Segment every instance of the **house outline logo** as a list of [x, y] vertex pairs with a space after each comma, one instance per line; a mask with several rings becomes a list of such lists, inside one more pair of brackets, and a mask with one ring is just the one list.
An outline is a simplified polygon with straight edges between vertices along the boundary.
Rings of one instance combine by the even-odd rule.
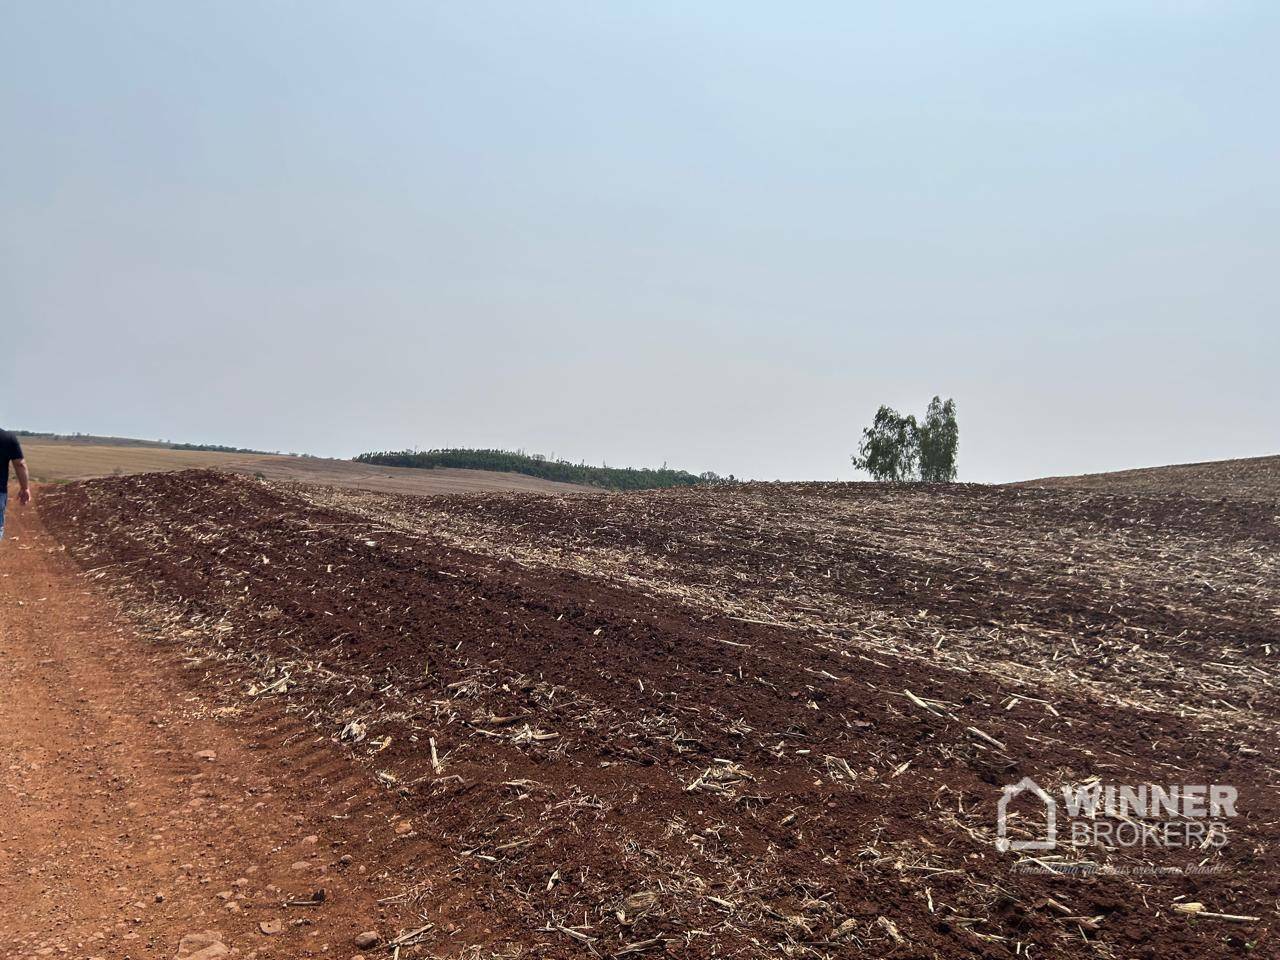
[[[1019, 850], [1050, 850], [1056, 848], [1056, 801], [1028, 775], [1016, 784], [1005, 786], [997, 806], [997, 833], [996, 846], [1000, 851]], [[1007, 834], [1007, 809], [1010, 801], [1026, 792], [1032, 793], [1044, 804], [1046, 812], [1046, 823], [1045, 838], [1041, 840], [1009, 840]]]

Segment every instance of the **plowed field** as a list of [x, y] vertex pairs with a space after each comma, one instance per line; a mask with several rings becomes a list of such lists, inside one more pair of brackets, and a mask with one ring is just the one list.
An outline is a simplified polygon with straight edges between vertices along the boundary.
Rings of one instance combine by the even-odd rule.
[[[370, 495], [195, 472], [93, 480], [48, 491], [44, 519], [87, 573], [153, 637], [200, 668], [202, 698], [252, 727], [254, 703], [287, 711], [406, 813], [402, 833], [368, 881], [400, 909], [401, 956], [956, 957], [1189, 958], [1280, 955], [1275, 926], [1280, 895], [1280, 751], [1275, 659], [1280, 603], [1280, 528], [1272, 503], [972, 486], [768, 485], [630, 494], [421, 497]], [[1225, 845], [1059, 843], [1055, 850], [998, 849], [996, 810], [1003, 788], [1029, 777], [1049, 789], [1089, 783], [1231, 785], [1239, 795]], [[1039, 835], [1030, 809], [1008, 821], [1010, 839]], [[1138, 837], [1155, 827], [1127, 818]]]

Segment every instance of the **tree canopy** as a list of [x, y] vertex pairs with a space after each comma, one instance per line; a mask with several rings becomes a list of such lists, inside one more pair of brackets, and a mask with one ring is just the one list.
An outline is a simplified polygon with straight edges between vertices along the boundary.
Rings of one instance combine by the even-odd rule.
[[924, 421], [919, 427], [919, 469], [920, 479], [925, 482], [953, 482], [957, 474], [958, 432], [955, 403], [951, 398], [944, 402], [936, 395], [929, 404]]
[[951, 482], [957, 475], [958, 427], [955, 402], [950, 398], [944, 402], [936, 395], [928, 406], [923, 423], [918, 423], [913, 415], [904, 415], [890, 407], [882, 405], [878, 410], [871, 426], [864, 428], [858, 452], [851, 457], [853, 467], [869, 472], [874, 480], [896, 482], [912, 481], [935, 482]]
[[686, 471], [666, 468], [648, 469], [599, 467], [561, 460], [552, 460], [537, 454], [495, 449], [436, 449], [427, 451], [392, 451], [364, 453], [353, 459], [359, 462], [426, 469], [441, 468], [462, 468], [514, 472], [550, 480], [588, 485], [617, 490], [629, 490], [691, 486], [710, 481]]

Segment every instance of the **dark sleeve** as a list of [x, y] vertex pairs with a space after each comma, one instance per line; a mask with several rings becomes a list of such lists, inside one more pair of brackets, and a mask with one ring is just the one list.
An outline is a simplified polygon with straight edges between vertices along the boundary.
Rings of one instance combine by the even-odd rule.
[[25, 458], [19, 441], [15, 436], [10, 435], [4, 437], [2, 442], [0, 442], [0, 459], [7, 460], [21, 460]]

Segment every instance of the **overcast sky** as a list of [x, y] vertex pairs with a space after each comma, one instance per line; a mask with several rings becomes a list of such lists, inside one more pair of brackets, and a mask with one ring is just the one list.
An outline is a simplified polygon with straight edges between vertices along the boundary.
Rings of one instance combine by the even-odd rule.
[[960, 479], [988, 481], [1280, 452], [1280, 3], [1266, 2], [853, 3], [647, 2], [40, 2], [0, 0], [0, 333], [0, 421], [4, 426], [198, 441], [338, 455], [409, 446], [506, 446], [613, 465], [669, 465], [762, 478], [853, 478], [847, 457], [881, 402], [920, 413], [933, 394], [955, 397], [960, 411]]

